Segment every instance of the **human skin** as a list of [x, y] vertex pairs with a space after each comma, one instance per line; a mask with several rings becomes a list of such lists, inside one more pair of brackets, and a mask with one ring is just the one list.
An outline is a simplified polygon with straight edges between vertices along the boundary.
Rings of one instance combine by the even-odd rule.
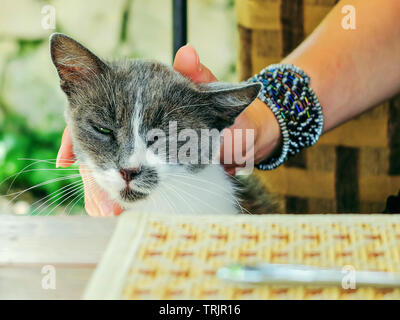
[[[364, 112], [397, 93], [400, 88], [400, 1], [396, 0], [351, 0], [339, 2], [310, 36], [288, 56], [281, 61], [281, 63], [293, 64], [304, 70], [311, 78], [311, 85], [321, 104], [324, 116], [323, 133]], [[256, 163], [265, 159], [278, 149], [281, 141], [281, 134], [277, 120], [269, 108], [261, 100], [257, 99], [242, 112], [230, 129], [254, 129], [254, 159]], [[106, 193], [94, 183], [85, 167], [81, 166], [81, 171], [85, 187], [85, 208], [90, 216], [102, 216], [119, 215], [123, 210], [109, 199]], [[217, 80], [210, 70], [200, 63], [197, 53], [190, 45], [186, 45], [177, 52], [174, 63], [174, 69], [196, 82], [213, 82]], [[66, 167], [73, 163], [72, 140], [66, 127], [57, 159], [57, 166]], [[353, 5], [356, 10], [356, 30], [346, 30], [341, 26], [344, 15], [341, 10], [344, 5]], [[225, 165], [227, 173], [233, 175], [237, 164]], [[232, 145], [223, 145], [222, 147], [232, 150]], [[224, 164], [223, 153], [221, 152], [221, 163]]]

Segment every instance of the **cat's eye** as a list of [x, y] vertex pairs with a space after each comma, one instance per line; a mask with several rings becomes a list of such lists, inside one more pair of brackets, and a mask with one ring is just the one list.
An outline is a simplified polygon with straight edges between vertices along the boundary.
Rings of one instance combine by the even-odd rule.
[[95, 130], [103, 134], [108, 135], [112, 134], [112, 130], [102, 127], [93, 126]]

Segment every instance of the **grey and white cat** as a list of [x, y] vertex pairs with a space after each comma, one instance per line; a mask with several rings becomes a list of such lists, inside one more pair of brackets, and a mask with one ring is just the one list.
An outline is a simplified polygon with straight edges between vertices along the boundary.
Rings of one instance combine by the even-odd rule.
[[[76, 41], [64, 35], [56, 33], [50, 37], [51, 57], [60, 77], [62, 90], [66, 93], [69, 105], [66, 111], [66, 118], [72, 137], [75, 155], [79, 163], [84, 164], [90, 169], [95, 180], [121, 207], [144, 213], [187, 214], [228, 214], [244, 212], [251, 213], [270, 213], [275, 209], [275, 205], [259, 182], [250, 177], [238, 179], [229, 178], [221, 165], [184, 162], [173, 163], [168, 148], [163, 152], [155, 151], [154, 143], [164, 142], [167, 147], [173, 137], [168, 133], [171, 122], [176, 124], [177, 134], [186, 129], [192, 129], [199, 133], [201, 129], [223, 129], [232, 125], [235, 119], [256, 97], [260, 89], [260, 84], [195, 84], [168, 66], [158, 62], [141, 60], [126, 60], [114, 62], [104, 62]], [[167, 135], [148, 141], [149, 132], [155, 128], [163, 130]], [[183, 145], [183, 141], [177, 141], [178, 148]]]

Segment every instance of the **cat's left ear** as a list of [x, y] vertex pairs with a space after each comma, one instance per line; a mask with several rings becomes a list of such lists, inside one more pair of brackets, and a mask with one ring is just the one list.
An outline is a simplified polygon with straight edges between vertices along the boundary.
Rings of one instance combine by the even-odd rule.
[[68, 36], [58, 33], [53, 33], [50, 38], [50, 43], [51, 57], [61, 80], [61, 87], [68, 95], [70, 90], [82, 83], [82, 81], [89, 81], [97, 77], [108, 68], [104, 62], [103, 62], [95, 55], [79, 43]]
[[229, 84], [220, 82], [217, 82], [206, 85], [206, 90], [207, 100], [213, 102], [207, 110], [210, 114], [213, 120], [210, 124], [213, 128], [217, 128], [219, 131], [232, 125], [237, 117], [257, 96], [262, 86], [260, 83], [251, 83]]

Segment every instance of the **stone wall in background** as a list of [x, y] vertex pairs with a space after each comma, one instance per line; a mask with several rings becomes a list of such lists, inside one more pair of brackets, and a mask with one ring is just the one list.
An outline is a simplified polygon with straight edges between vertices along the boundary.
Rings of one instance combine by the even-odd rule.
[[[63, 111], [65, 104], [65, 98], [58, 86], [58, 78], [50, 59], [48, 44], [48, 38], [51, 33], [56, 31], [65, 33], [81, 42], [103, 58], [115, 58], [122, 57], [155, 59], [170, 64], [172, 60], [172, 1], [166, 0], [53, 0], [49, 1], [33, 0], [1, 0], [0, 19], [0, 117], [5, 117], [10, 110], [26, 117], [30, 128], [44, 132], [61, 130], [64, 126]], [[199, 52], [201, 60], [221, 79], [227, 81], [235, 81], [236, 41], [236, 30], [232, 0], [189, 0], [189, 41]], [[45, 5], [52, 5], [56, 11], [56, 30], [47, 30], [42, 27], [42, 21], [45, 15], [41, 11]]]

